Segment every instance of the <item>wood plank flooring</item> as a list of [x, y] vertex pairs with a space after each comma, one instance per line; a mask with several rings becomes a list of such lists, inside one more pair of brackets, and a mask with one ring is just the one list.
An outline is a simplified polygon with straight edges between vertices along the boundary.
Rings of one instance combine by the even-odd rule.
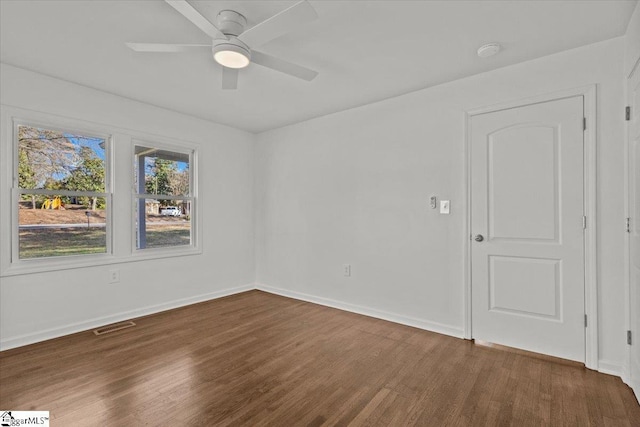
[[534, 426], [549, 425], [586, 426], [640, 426], [640, 408], [631, 391], [619, 378], [588, 370], [580, 365], [484, 345], [257, 291], [252, 291], [134, 320], [138, 326], [98, 337], [89, 331], [0, 353], [0, 410], [50, 410], [51, 426], [318, 426], [349, 425], [414, 426]]

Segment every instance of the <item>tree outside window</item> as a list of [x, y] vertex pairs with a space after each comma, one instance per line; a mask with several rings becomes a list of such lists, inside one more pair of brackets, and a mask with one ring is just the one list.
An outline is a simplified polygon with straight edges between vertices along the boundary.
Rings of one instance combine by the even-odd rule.
[[107, 137], [90, 136], [78, 133], [25, 124], [16, 124], [17, 170], [16, 179], [18, 198], [18, 246], [17, 259], [23, 259], [104, 253], [108, 252], [107, 225], [107, 205], [109, 197], [107, 190]]
[[178, 149], [143, 146], [135, 146], [135, 179], [137, 191], [134, 203], [137, 209], [136, 222], [136, 249], [145, 249], [184, 246], [193, 246], [192, 233], [192, 207], [194, 200], [191, 188], [192, 178], [192, 152], [185, 152]]

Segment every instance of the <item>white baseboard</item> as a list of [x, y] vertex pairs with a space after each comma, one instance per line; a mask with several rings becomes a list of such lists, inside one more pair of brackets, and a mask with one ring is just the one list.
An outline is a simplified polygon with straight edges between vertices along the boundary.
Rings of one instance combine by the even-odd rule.
[[599, 363], [598, 371], [602, 373], [608, 374], [620, 377], [622, 381], [626, 384], [632, 389], [637, 400], [640, 405], [640, 382], [631, 379], [629, 370], [625, 366], [605, 360], [600, 360]]
[[463, 338], [463, 329], [461, 328], [430, 321], [387, 312], [331, 299], [283, 289], [274, 287], [260, 283], [256, 283], [256, 289], [270, 293], [295, 299], [313, 303], [338, 309], [363, 315], [413, 327], [458, 338]]
[[[632, 379], [629, 365], [625, 365], [624, 368], [620, 369], [621, 373], [620, 376], [622, 381], [630, 387], [633, 391], [637, 401], [640, 405], [640, 381]], [[613, 375], [617, 375], [614, 372]]]
[[624, 366], [617, 363], [605, 360], [598, 360], [598, 367], [597, 371], [603, 373], [616, 376], [623, 378], [625, 377], [625, 371]]
[[628, 380], [624, 382], [632, 389], [639, 404], [640, 404], [640, 381], [636, 381]]
[[160, 304], [148, 306], [133, 310], [96, 318], [81, 322], [74, 323], [45, 330], [34, 333], [0, 339], [0, 351], [7, 350], [67, 335], [92, 329], [109, 324], [131, 319], [193, 304], [223, 297], [255, 289], [254, 283], [236, 287], [176, 300]]

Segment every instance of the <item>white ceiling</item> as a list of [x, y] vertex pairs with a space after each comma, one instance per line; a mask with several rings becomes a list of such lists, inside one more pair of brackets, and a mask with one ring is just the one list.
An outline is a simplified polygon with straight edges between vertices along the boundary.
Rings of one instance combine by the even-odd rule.
[[[221, 69], [214, 61], [209, 51], [173, 54], [143, 54], [130, 51], [124, 42], [209, 43], [210, 39], [163, 1], [108, 1], [88, 0], [56, 1], [0, 0], [0, 61], [184, 113], [254, 132], [271, 129], [568, 49], [623, 35], [636, 1], [336, 1], [310, 0], [320, 16], [318, 20], [298, 30], [263, 45], [260, 50], [320, 71], [320, 75], [312, 82], [305, 82], [253, 64], [241, 71], [237, 91], [221, 91]], [[193, 1], [192, 5], [213, 22], [219, 10], [234, 9], [246, 16], [252, 26], [291, 5], [296, 1]], [[498, 41], [505, 47], [500, 55], [485, 59], [476, 57], [476, 49], [483, 43]]]

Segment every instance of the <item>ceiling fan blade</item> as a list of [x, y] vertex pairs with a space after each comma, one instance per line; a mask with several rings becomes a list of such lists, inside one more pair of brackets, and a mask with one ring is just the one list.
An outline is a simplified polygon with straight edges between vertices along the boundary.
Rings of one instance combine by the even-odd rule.
[[318, 74], [318, 72], [304, 67], [275, 57], [258, 51], [252, 51], [251, 56], [251, 62], [301, 79], [308, 81], [313, 80]]
[[200, 51], [204, 48], [211, 48], [211, 45], [197, 44], [172, 44], [150, 43], [125, 43], [127, 47], [137, 52], [147, 52], [151, 53], [155, 52], [160, 53], [172, 53], [194, 51]]
[[217, 39], [222, 38], [228, 41], [228, 37], [224, 34], [194, 8], [185, 0], [165, 0], [166, 2], [205, 33], [213, 39]]
[[247, 30], [237, 38], [251, 47], [259, 46], [279, 36], [291, 31], [300, 25], [314, 20], [318, 18], [316, 11], [307, 0], [303, 0]]
[[237, 89], [237, 84], [239, 71], [240, 70], [226, 67], [223, 67], [222, 78], [222, 89], [224, 90]]

